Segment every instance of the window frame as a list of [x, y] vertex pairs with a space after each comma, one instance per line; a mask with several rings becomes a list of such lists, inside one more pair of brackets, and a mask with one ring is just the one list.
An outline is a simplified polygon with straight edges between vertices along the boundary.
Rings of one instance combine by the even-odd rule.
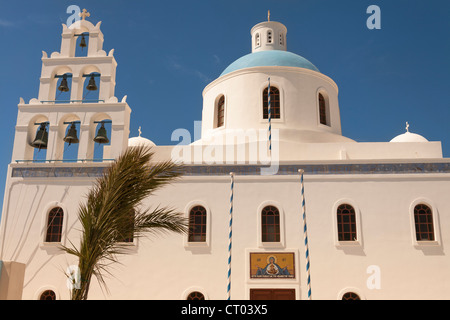
[[[282, 118], [281, 96], [281, 91], [278, 86], [279, 85], [273, 85], [272, 83], [270, 87], [271, 91], [271, 121], [276, 120], [281, 120]], [[262, 93], [262, 117], [261, 117], [263, 121], [268, 121], [268, 112], [269, 108], [268, 99], [268, 82], [267, 85], [263, 88]], [[278, 117], [274, 117], [272, 101], [272, 90], [277, 90], [278, 92], [276, 95], [278, 96], [278, 100], [274, 100], [274, 102], [278, 103]], [[264, 117], [266, 108], [267, 108], [267, 118]], [[267, 89], [267, 93], [266, 95], [266, 91]], [[267, 106], [265, 105], [267, 102]]]
[[[42, 212], [41, 220], [41, 224], [40, 245], [41, 248], [49, 248], [58, 247], [61, 245], [65, 245], [66, 240], [66, 236], [67, 222], [70, 214], [67, 208], [64, 204], [57, 201], [54, 201], [47, 204]], [[49, 215], [52, 209], [57, 208], [55, 207], [60, 207], [63, 212], [63, 217], [61, 231], [61, 238], [59, 242], [50, 242], [46, 241], [47, 239], [47, 235], [48, 223]]]
[[275, 44], [274, 43], [273, 35], [274, 33], [272, 29], [268, 29], [270, 30], [267, 30], [266, 35], [266, 43], [271, 45]]
[[284, 46], [285, 44], [284, 35], [285, 34], [281, 33], [279, 35], [279, 44], [280, 46]]
[[[354, 207], [347, 203], [343, 203], [338, 206], [336, 210], [337, 225], [338, 241], [357, 241], [356, 213]], [[347, 224], [349, 227], [349, 231], [343, 230]], [[349, 221], [343, 221], [346, 216], [349, 216]], [[343, 239], [349, 234], [352, 239]], [[342, 208], [345, 206], [347, 208]], [[343, 212], [347, 211], [348, 213]]]
[[[37, 300], [57, 300], [57, 298], [56, 293], [52, 290], [50, 289], [46, 289], [48, 290], [45, 290], [39, 295], [39, 299]], [[48, 293], [46, 292], [51, 292], [53, 296], [53, 299], [42, 299], [42, 298], [45, 293]]]
[[188, 288], [181, 294], [180, 299], [183, 300], [187, 300], [188, 296], [194, 292], [198, 292], [202, 294], [203, 295], [205, 300], [209, 300], [209, 297], [205, 288], [198, 286], [192, 286]]
[[[281, 237], [280, 231], [281, 227], [280, 226], [280, 214], [278, 208], [271, 205], [269, 205], [264, 207], [261, 211], [261, 241], [265, 243], [266, 242], [280, 242], [280, 235]], [[273, 216], [270, 220], [269, 218]]]
[[[424, 197], [420, 197], [411, 202], [409, 210], [410, 222], [412, 242], [414, 247], [418, 247], [419, 248], [429, 246], [441, 246], [440, 231], [439, 216], [437, 208], [434, 203], [429, 199]], [[415, 207], [420, 204], [428, 206], [431, 210], [432, 218], [433, 222], [434, 240], [417, 240], [416, 234], [415, 215]]]
[[[432, 209], [427, 205], [423, 203], [418, 203], [414, 208], [415, 231], [416, 235], [416, 241], [435, 241], [434, 222]], [[426, 221], [424, 222], [419, 218], [424, 215]], [[422, 226], [426, 226], [427, 231], [422, 231]]]
[[[188, 242], [206, 242], [207, 224], [207, 215], [206, 208], [200, 205], [196, 205], [198, 206], [193, 206], [189, 212], [188, 233]], [[200, 223], [197, 223], [196, 219], [200, 219]]]
[[[257, 216], [257, 229], [258, 247], [263, 248], [285, 248], [285, 216], [284, 211], [280, 203], [270, 200], [269, 201], [265, 201], [259, 205], [256, 212]], [[271, 242], [263, 241], [262, 218], [263, 209], [269, 206], [275, 207], [278, 211], [279, 217], [279, 241]]]
[[[206, 211], [206, 237], [205, 241], [189, 241], [189, 230], [188, 231], [183, 238], [184, 238], [184, 247], [187, 249], [199, 247], [202, 248], [206, 247], [210, 247], [211, 235], [211, 211], [208, 205], [205, 201], [199, 200], [195, 200], [188, 203], [185, 208], [184, 213], [185, 211], [185, 217], [189, 223], [190, 217], [190, 213], [193, 208], [197, 206], [203, 207]], [[189, 224], [188, 227], [189, 228]]]
[[[330, 105], [330, 101], [329, 96], [326, 90], [322, 88], [319, 88], [316, 93], [317, 112], [317, 116], [318, 126], [327, 127], [331, 127], [331, 118]], [[321, 114], [322, 114], [321, 109], [320, 96], [322, 96], [324, 101], [324, 110], [326, 123], [322, 123]]]
[[[355, 201], [351, 199], [347, 198], [342, 198], [336, 201], [332, 207], [332, 216], [334, 235], [334, 240], [336, 248], [351, 246], [363, 246], [361, 227], [361, 215], [359, 207]], [[339, 240], [338, 227], [337, 211], [340, 206], [346, 204], [352, 206], [354, 210], [355, 216], [356, 240]]]
[[261, 37], [259, 32], [255, 34], [255, 44], [254, 42], [255, 48], [259, 48], [261, 45]]
[[[47, 214], [47, 222], [45, 236], [45, 242], [50, 243], [61, 243], [62, 237], [62, 233], [64, 218], [64, 210], [60, 206], [56, 206], [51, 208]], [[54, 211], [53, 219], [50, 217]], [[56, 236], [57, 240], [53, 240]]]
[[360, 300], [366, 300], [366, 298], [364, 294], [363, 295], [363, 291], [358, 288], [354, 287], [345, 287], [347, 288], [343, 288], [337, 295], [336, 299], [339, 300], [343, 300], [344, 295], [351, 293], [355, 294], [359, 296]]
[[47, 291], [53, 291], [55, 295], [55, 300], [60, 300], [60, 296], [59, 292], [56, 287], [55, 287], [51, 285], [45, 285], [41, 287], [36, 291], [34, 292], [33, 297], [34, 300], [40, 300], [42, 294]]
[[[215, 116], [214, 123], [215, 124], [214, 128], [223, 128], [225, 125], [225, 97], [222, 93], [222, 95], [219, 95], [218, 99], [217, 99], [215, 107], [215, 111], [214, 116]], [[221, 125], [220, 123], [219, 119], [222, 119]]]
[[[200, 291], [196, 291], [198, 290], [194, 291], [193, 291], [188, 294], [186, 298], [187, 301], [198, 300], [206, 300], [205, 295]], [[202, 299], [188, 299], [194, 294], [200, 294], [202, 297]]]

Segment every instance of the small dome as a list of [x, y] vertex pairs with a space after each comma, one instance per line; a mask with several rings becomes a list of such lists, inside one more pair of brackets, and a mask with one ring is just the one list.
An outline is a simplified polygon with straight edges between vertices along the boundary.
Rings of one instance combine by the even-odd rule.
[[279, 66], [296, 67], [303, 68], [319, 72], [319, 70], [310, 62], [306, 59], [296, 54], [287, 51], [277, 50], [272, 50], [268, 51], [264, 51], [254, 52], [246, 55], [238, 59], [232, 63], [222, 72], [221, 76], [229, 73], [234, 71], [246, 68], [262, 66]]
[[428, 142], [428, 140], [422, 136], [408, 131], [406, 133], [399, 135], [392, 139], [390, 142]]
[[140, 136], [136, 137], [129, 138], [128, 143], [128, 147], [141, 146], [143, 146], [142, 145], [151, 147], [156, 146], [156, 144], [150, 140], [142, 137]]

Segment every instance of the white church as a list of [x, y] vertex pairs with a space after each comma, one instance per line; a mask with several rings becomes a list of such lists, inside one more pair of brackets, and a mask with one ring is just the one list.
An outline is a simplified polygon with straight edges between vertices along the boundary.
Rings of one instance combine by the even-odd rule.
[[145, 205], [169, 205], [184, 213], [190, 224], [187, 235], [170, 234], [159, 237], [132, 239], [127, 243], [131, 254], [119, 257], [121, 264], [113, 267], [113, 276], [106, 279], [109, 292], [104, 292], [94, 278], [88, 299], [217, 300], [303, 300], [450, 299], [450, 257], [444, 252], [450, 245], [450, 160], [443, 158], [441, 143], [408, 131], [386, 142], [360, 143], [342, 135], [337, 84], [306, 59], [287, 50], [287, 27], [269, 19], [251, 28], [251, 52], [233, 62], [213, 81], [204, 88], [200, 138], [191, 142], [183, 130], [173, 133], [183, 143], [162, 147], [141, 136], [130, 137], [131, 108], [124, 97], [120, 100], [114, 95], [117, 65], [113, 50], [105, 53], [100, 22], [95, 25], [88, 21], [88, 12], [83, 11], [81, 20], [62, 29], [61, 52], [43, 53], [38, 97], [26, 102], [20, 98], [11, 162], [8, 167], [0, 229], [0, 299], [70, 299], [66, 270], [78, 262], [58, 249], [60, 245], [78, 244], [79, 235], [78, 206], [97, 177], [130, 145], [152, 145], [156, 161], [171, 159], [185, 162], [186, 172], [179, 181], [162, 189], [146, 201]]

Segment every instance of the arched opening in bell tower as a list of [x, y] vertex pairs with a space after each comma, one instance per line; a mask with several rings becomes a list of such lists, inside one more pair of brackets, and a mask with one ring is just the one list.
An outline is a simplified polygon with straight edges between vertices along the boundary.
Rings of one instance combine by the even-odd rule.
[[42, 163], [46, 162], [47, 158], [47, 152], [49, 137], [49, 126], [50, 124], [48, 118], [43, 115], [36, 115], [30, 122], [28, 126], [28, 143], [26, 147], [25, 154], [25, 160], [35, 162]]
[[90, 124], [90, 137], [92, 137], [89, 142], [87, 151], [88, 159], [90, 159], [94, 162], [101, 162], [107, 159], [110, 159], [110, 152], [112, 136], [112, 123], [111, 119], [109, 115], [105, 113], [98, 113], [92, 117]]
[[72, 78], [72, 74], [70, 73], [65, 73], [61, 75], [55, 75], [56, 80], [57, 78], [56, 86], [55, 99], [55, 103], [61, 102], [62, 103], [67, 103], [70, 101], [71, 97]]
[[75, 33], [75, 38], [76, 36], [75, 43], [75, 51], [74, 56], [77, 57], [87, 57], [88, 55], [89, 41], [89, 32], [82, 32], [78, 33]]
[[99, 72], [89, 72], [91, 73], [86, 73], [82, 75], [82, 87], [83, 91], [82, 96], [82, 102], [85, 103], [95, 103], [99, 102], [100, 80], [100, 76], [101, 76]]

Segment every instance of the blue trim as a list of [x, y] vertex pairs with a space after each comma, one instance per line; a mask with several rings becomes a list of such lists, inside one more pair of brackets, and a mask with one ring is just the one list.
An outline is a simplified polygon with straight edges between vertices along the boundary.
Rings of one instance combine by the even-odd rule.
[[97, 99], [86, 99], [82, 100], [47, 100], [49, 101], [42, 100], [39, 102], [44, 103], [70, 103], [74, 102], [89, 103], [105, 102], [105, 100]]
[[[416, 174], [439, 173], [450, 173], [450, 160], [449, 162], [429, 163], [372, 163], [350, 164], [298, 164], [286, 165], [280, 164], [275, 175], [297, 175], [299, 169], [303, 169], [306, 175], [335, 175], [358, 174]], [[89, 164], [85, 163], [71, 167], [55, 167], [50, 164], [45, 166], [33, 167], [26, 163], [23, 167], [16, 167], [12, 169], [12, 177], [30, 178], [37, 177], [97, 177], [101, 176], [109, 165], [99, 166], [86, 166]], [[261, 170], [270, 167], [259, 165], [186, 165], [184, 171], [184, 176], [225, 176], [232, 172], [238, 175], [261, 175]]]
[[318, 68], [314, 66], [311, 62], [304, 58], [296, 54], [287, 51], [275, 50], [271, 50], [269, 51], [263, 51], [251, 53], [244, 56], [238, 59], [232, 63], [224, 70], [220, 76], [230, 73], [234, 71], [246, 68], [262, 66], [279, 66], [296, 67], [303, 68], [319, 72]]

